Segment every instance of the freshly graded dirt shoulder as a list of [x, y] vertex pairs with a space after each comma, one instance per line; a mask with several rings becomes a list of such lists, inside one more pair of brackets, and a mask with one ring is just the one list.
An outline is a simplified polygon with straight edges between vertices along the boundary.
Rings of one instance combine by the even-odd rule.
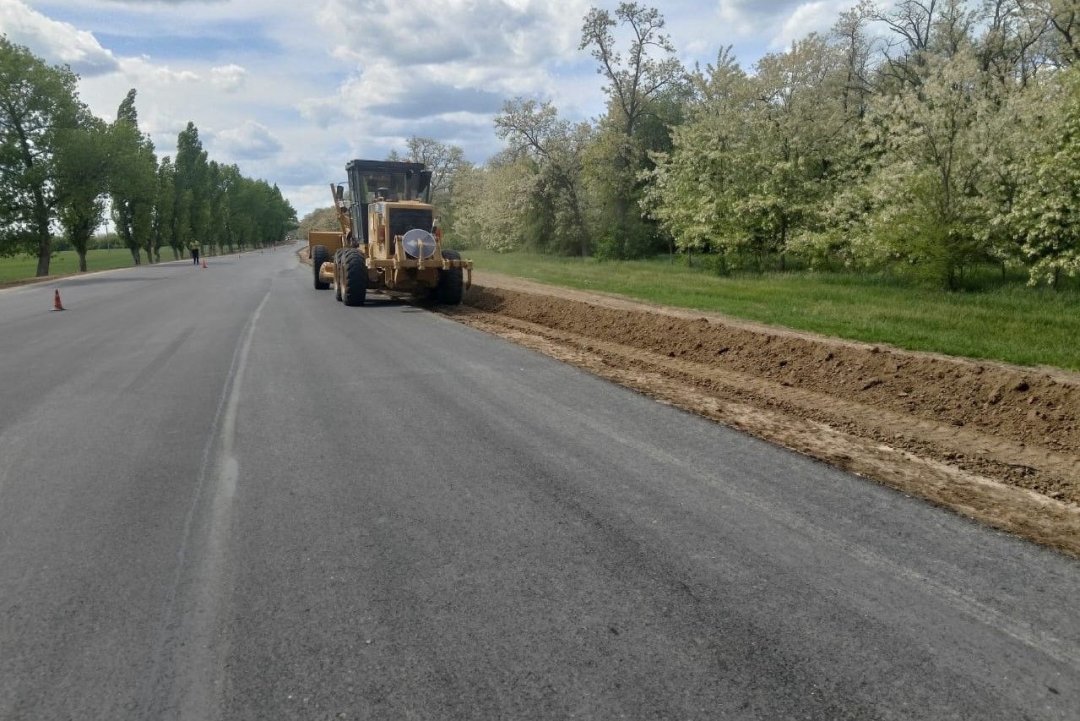
[[653, 306], [615, 297], [542, 285], [508, 277], [479, 273], [464, 306], [446, 311], [454, 319], [522, 344], [649, 395], [931, 501], [991, 525], [1080, 557], [1080, 376], [1053, 369], [1033, 369], [905, 351], [762, 326], [712, 314]]

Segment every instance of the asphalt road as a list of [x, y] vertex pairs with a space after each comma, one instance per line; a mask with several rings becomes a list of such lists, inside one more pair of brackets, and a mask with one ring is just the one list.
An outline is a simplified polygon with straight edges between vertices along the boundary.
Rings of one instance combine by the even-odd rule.
[[[519, 719], [1079, 719], [1080, 703], [1080, 563], [653, 401], [422, 309], [384, 300], [349, 309], [311, 287], [309, 269], [283, 250], [211, 260], [208, 270], [173, 263], [0, 292], [0, 719]], [[50, 314], [54, 286], [70, 310]]]

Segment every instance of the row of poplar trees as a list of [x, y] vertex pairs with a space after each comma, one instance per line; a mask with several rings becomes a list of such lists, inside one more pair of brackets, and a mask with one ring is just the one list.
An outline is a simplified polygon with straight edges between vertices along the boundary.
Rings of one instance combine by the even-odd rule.
[[607, 112], [595, 122], [569, 122], [552, 104], [519, 98], [508, 102], [494, 123], [507, 148], [482, 167], [461, 166], [452, 181], [453, 235], [488, 248], [631, 258], [675, 251], [703, 256], [718, 269], [806, 267], [864, 270], [902, 267], [954, 288], [968, 269], [989, 264], [1024, 270], [1032, 283], [1057, 283], [1063, 275], [1080, 275], [1080, 6], [1075, 0], [907, 0], [881, 5], [864, 0], [838, 16], [831, 31], [798, 40], [786, 50], [764, 56], [747, 72], [727, 49], [707, 68], [681, 66], [659, 10], [623, 2], [612, 12], [595, 8], [584, 17], [580, 48], [594, 57], [607, 95]]
[[65, 66], [51, 66], [31, 52], [0, 35], [0, 255], [27, 253], [37, 256], [37, 276], [48, 275], [55, 234], [61, 231], [78, 255], [80, 271], [86, 271], [86, 253], [109, 209], [119, 239], [130, 250], [134, 264], [160, 262], [161, 248], [170, 248], [177, 259], [192, 242], [219, 253], [279, 241], [297, 224], [294, 210], [275, 185], [242, 176], [237, 166], [209, 161], [193, 122], [179, 133], [175, 160], [167, 156], [158, 159], [149, 136], [139, 129], [135, 89], [129, 90], [111, 124], [93, 115], [77, 95], [77, 76]]

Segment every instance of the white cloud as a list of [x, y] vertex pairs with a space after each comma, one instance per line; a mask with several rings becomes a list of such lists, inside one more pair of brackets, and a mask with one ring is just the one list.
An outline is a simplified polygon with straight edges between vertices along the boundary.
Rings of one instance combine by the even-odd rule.
[[[432, 0], [424, 5], [383, 0], [327, 0], [318, 18], [329, 35], [337, 37], [331, 55], [354, 69], [333, 94], [315, 98], [302, 104], [303, 115], [324, 126], [338, 118], [362, 119], [376, 116], [400, 119], [421, 119], [457, 113], [476, 113], [490, 116], [499, 109], [504, 98], [519, 94], [558, 94], [558, 83], [553, 81], [553, 65], [577, 59], [581, 20], [588, 8], [588, 0], [572, 0], [560, 3], [531, 0]], [[365, 27], [364, 33], [347, 32], [352, 27]]]
[[136, 58], [122, 58], [119, 62], [119, 67], [126, 79], [132, 82], [156, 86], [183, 83], [197, 83], [201, 79], [198, 73], [186, 69], [174, 70], [168, 66], [154, 64], [144, 57]]
[[781, 49], [812, 32], [822, 32], [829, 29], [842, 11], [854, 5], [856, 0], [760, 0], [717, 0], [716, 16], [720, 23], [720, 34], [728, 38], [727, 42], [765, 40], [770, 49]]
[[[392, 0], [327, 0], [319, 16], [320, 22], [327, 30], [337, 35], [339, 45], [343, 45], [368, 62], [391, 62], [400, 67], [449, 63], [465, 63], [505, 68], [530, 66], [577, 52], [581, 21], [589, 6], [588, 0], [566, 0], [554, 3], [547, 0], [432, 0], [424, 3], [405, 3]], [[361, 27], [365, 30], [361, 33], [352, 30]]]
[[841, 12], [851, 6], [851, 0], [819, 0], [815, 2], [802, 3], [792, 12], [783, 23], [779, 32], [772, 37], [769, 44], [772, 49], [783, 49], [791, 46], [794, 41], [805, 37], [812, 32], [826, 32], [835, 24]]
[[228, 65], [211, 68], [210, 74], [210, 78], [213, 85], [226, 92], [234, 92], [240, 89], [244, 82], [247, 75], [247, 70], [241, 66], [234, 64], [228, 64]]
[[67, 23], [53, 20], [34, 10], [18, 0], [0, 0], [0, 32], [6, 34], [11, 41], [23, 45], [52, 63], [67, 64], [76, 72], [84, 76], [92, 76], [115, 71], [119, 64], [111, 52], [102, 47], [92, 33], [78, 29]]
[[[159, 3], [167, 5], [202, 4], [211, 4], [216, 3], [221, 4], [229, 2], [229, 0], [155, 0]], [[118, 4], [141, 5], [148, 4], [146, 0], [108, 0], [111, 2]]]
[[249, 119], [240, 126], [220, 131], [213, 137], [213, 150], [220, 151], [227, 156], [220, 159], [224, 162], [262, 159], [275, 155], [283, 148], [282, 144], [274, 134], [265, 126]]
[[719, 0], [717, 14], [725, 32], [729, 32], [737, 38], [747, 36], [758, 31], [762, 19], [772, 14], [771, 12], [762, 13], [761, 11], [776, 3], [755, 3], [742, 0]]

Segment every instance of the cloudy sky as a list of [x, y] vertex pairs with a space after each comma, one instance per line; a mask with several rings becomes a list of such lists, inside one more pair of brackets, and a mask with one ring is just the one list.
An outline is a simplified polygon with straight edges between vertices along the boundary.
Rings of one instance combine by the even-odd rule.
[[[277, 183], [300, 215], [328, 203], [328, 182], [344, 180], [344, 164], [353, 157], [382, 158], [414, 134], [462, 146], [468, 159], [480, 163], [500, 148], [491, 121], [505, 99], [520, 95], [553, 101], [564, 115], [575, 119], [594, 118], [603, 111], [602, 84], [589, 53], [578, 49], [582, 19], [591, 5], [614, 9], [615, 0], [97, 0], [0, 0], [0, 32], [52, 63], [66, 63], [81, 76], [80, 95], [97, 115], [111, 120], [128, 89], [136, 87], [140, 125], [152, 138], [159, 155], [174, 155], [177, 134], [189, 120], [195, 123], [211, 160], [238, 164], [244, 174]], [[720, 48], [731, 44], [744, 67], [812, 30], [825, 30], [853, 0], [667, 0], [649, 3], [663, 11], [673, 43], [686, 64], [712, 62]]]

